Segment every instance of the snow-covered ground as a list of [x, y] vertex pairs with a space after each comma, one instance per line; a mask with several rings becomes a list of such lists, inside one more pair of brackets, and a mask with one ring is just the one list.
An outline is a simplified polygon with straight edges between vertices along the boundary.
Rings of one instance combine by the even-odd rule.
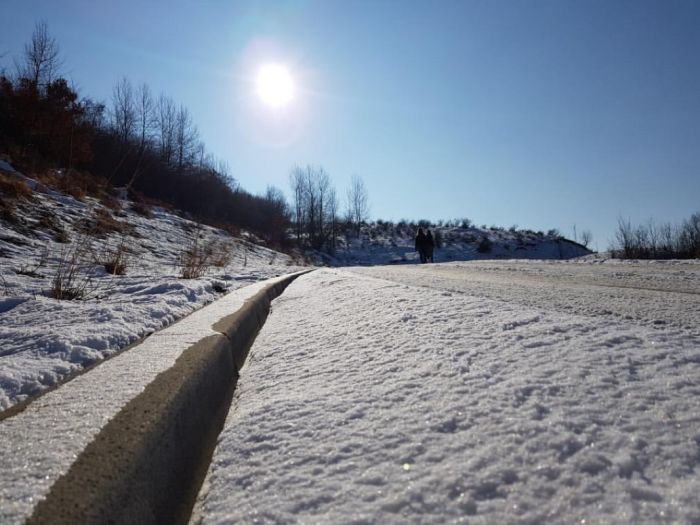
[[192, 520], [196, 523], [700, 523], [700, 455], [700, 264], [696, 262], [632, 263], [499, 262], [319, 270], [297, 279], [277, 301], [242, 370], [238, 389]]
[[[289, 256], [232, 236], [222, 230], [199, 225], [158, 207], [151, 208], [151, 217], [138, 215], [127, 200], [118, 201], [121, 209], [110, 210], [94, 199], [87, 197], [82, 200], [48, 189], [13, 172], [35, 189], [30, 199], [13, 202], [15, 222], [0, 221], [0, 410], [5, 409], [65, 380], [76, 373], [233, 290], [247, 284], [299, 269]], [[220, 266], [213, 265], [198, 279], [181, 279], [183, 251], [192, 247], [196, 237], [199, 248], [213, 246]], [[57, 300], [48, 296], [56, 275], [77, 252], [75, 285], [86, 292], [86, 300]], [[127, 257], [125, 275], [111, 275], [98, 263], [116, 253], [121, 245]], [[91, 226], [81, 221], [92, 220], [96, 213], [102, 213], [124, 232], [103, 233], [90, 231]], [[4, 162], [1, 168], [8, 173], [13, 169]]]

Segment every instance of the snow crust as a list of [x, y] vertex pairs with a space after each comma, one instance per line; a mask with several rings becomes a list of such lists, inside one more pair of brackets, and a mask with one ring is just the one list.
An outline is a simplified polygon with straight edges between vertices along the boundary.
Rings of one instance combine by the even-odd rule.
[[216, 334], [210, 327], [222, 318], [234, 312], [266, 285], [281, 278], [253, 284], [237, 290], [150, 337], [143, 342], [34, 401], [22, 412], [0, 422], [0, 436], [3, 452], [0, 456], [0, 524], [23, 523], [31, 514], [37, 502], [44, 498], [55, 481], [69, 469], [75, 459], [117, 412], [142, 391], [157, 375], [173, 366], [182, 352], [203, 338]]
[[697, 314], [673, 319], [688, 307], [698, 312], [700, 267], [694, 263], [602, 265], [595, 263], [491, 263], [320, 270], [296, 279], [276, 302], [243, 367], [234, 401], [194, 514], [193, 523], [528, 523], [700, 523], [700, 339]]
[[[124, 276], [112, 276], [90, 259], [82, 271], [89, 276], [89, 299], [82, 301], [55, 300], [47, 295], [57, 268], [77, 242], [85, 241], [79, 231], [80, 222], [90, 217], [97, 210], [106, 210], [101, 203], [88, 197], [83, 201], [43, 187], [35, 181], [13, 171], [35, 190], [31, 202], [20, 201], [17, 205], [17, 224], [0, 223], [0, 411], [32, 397], [64, 381], [76, 373], [217, 299], [224, 293], [253, 282], [299, 269], [287, 255], [259, 246], [215, 228], [198, 225], [161, 208], [152, 208], [152, 217], [144, 217], [131, 210], [129, 201], [120, 201], [122, 209], [116, 212], [106, 211], [127, 228], [128, 234], [113, 233], [92, 238], [88, 256], [95, 259], [124, 241], [129, 252], [127, 271]], [[179, 260], [184, 250], [192, 241], [193, 235], [200, 235], [203, 244], [217, 244], [231, 253], [231, 260], [224, 267], [213, 267], [199, 279], [179, 279]], [[61, 229], [71, 241], [64, 243], [56, 241], [56, 233]]]

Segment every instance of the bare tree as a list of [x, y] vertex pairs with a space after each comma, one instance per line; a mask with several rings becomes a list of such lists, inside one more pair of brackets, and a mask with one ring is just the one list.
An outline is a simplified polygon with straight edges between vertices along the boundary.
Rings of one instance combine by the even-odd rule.
[[138, 160], [131, 177], [126, 188], [130, 188], [142, 171], [142, 165], [151, 134], [154, 120], [154, 101], [150, 89], [147, 84], [143, 83], [136, 90], [134, 98], [135, 100], [135, 125], [139, 141]]
[[203, 141], [198, 141], [193, 149], [193, 153], [194, 161], [198, 168], [203, 169], [207, 166], [207, 157], [206, 146]]
[[113, 87], [112, 98], [112, 117], [114, 130], [121, 144], [126, 145], [131, 137], [133, 137], [137, 118], [137, 110], [135, 105], [133, 88], [129, 80], [125, 76]]
[[337, 232], [337, 216], [338, 206], [337, 195], [327, 172], [321, 167], [308, 166], [304, 169], [296, 167], [292, 170], [290, 177], [290, 183], [293, 195], [293, 216], [295, 232], [299, 244], [305, 243], [316, 249], [326, 248], [332, 250], [335, 244], [335, 236]]
[[590, 230], [583, 230], [581, 233], [581, 243], [584, 247], [588, 248], [593, 238], [592, 234]]
[[36, 22], [31, 41], [24, 46], [24, 50], [21, 62], [15, 64], [19, 77], [29, 80], [36, 87], [45, 86], [52, 82], [53, 78], [57, 75], [62, 63], [58, 45], [55, 39], [49, 34], [47, 25], [45, 21]]
[[350, 186], [347, 192], [347, 215], [350, 222], [356, 230], [356, 234], [359, 235], [361, 225], [369, 219], [369, 205], [368, 194], [364, 182], [358, 175], [352, 177]]
[[143, 82], [136, 90], [135, 96], [138, 134], [139, 136], [139, 148], [142, 152], [146, 146], [151, 134], [154, 121], [154, 101], [149, 86]]
[[170, 98], [161, 93], [156, 103], [155, 111], [158, 146], [161, 157], [167, 164], [171, 164], [174, 156], [175, 134], [177, 111], [175, 104]]
[[328, 225], [329, 235], [328, 242], [330, 254], [334, 254], [336, 249], [336, 241], [338, 234], [338, 216], [339, 212], [338, 208], [339, 206], [335, 188], [331, 188], [328, 195], [328, 204], [327, 208], [328, 212], [328, 219], [329, 227]]
[[177, 159], [177, 165], [178, 169], [182, 169], [185, 164], [189, 161], [194, 148], [197, 142], [198, 132], [187, 109], [181, 104], [176, 116], [175, 129], [175, 143]]
[[302, 168], [295, 166], [290, 173], [290, 185], [292, 190], [293, 200], [293, 210], [294, 228], [298, 243], [301, 243], [301, 239], [304, 231], [304, 215], [305, 211], [304, 194], [304, 172]]

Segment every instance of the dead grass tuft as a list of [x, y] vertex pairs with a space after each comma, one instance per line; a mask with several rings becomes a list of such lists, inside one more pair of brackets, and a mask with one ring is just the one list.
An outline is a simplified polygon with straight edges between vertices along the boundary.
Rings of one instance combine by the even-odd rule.
[[24, 199], [30, 199], [33, 193], [32, 189], [21, 179], [14, 175], [0, 172], [0, 193], [3, 201], [9, 199], [13, 200]]
[[152, 212], [150, 206], [146, 203], [142, 201], [136, 201], [131, 204], [131, 209], [137, 214], [147, 218], [152, 218]]
[[81, 201], [87, 196], [99, 198], [109, 194], [109, 185], [106, 179], [93, 175], [88, 172], [83, 172], [73, 169], [65, 171], [53, 170], [49, 170], [42, 173], [35, 174], [34, 177], [42, 183], [47, 186], [72, 196], [76, 199]]
[[123, 237], [115, 248], [105, 250], [98, 259], [98, 264], [102, 265], [107, 273], [111, 275], [125, 275], [126, 273], [129, 262], [129, 253], [128, 251], [125, 237]]
[[201, 277], [209, 270], [213, 263], [213, 251], [211, 246], [205, 246], [205, 241], [200, 225], [191, 235], [189, 244], [183, 251], [180, 257], [180, 277], [184, 279], [193, 279]]
[[87, 235], [81, 235], [75, 242], [61, 250], [60, 255], [54, 269], [51, 285], [48, 295], [56, 300], [80, 300], [89, 298], [97, 289], [93, 281], [93, 265], [91, 259], [92, 251], [92, 239]]
[[114, 233], [132, 233], [133, 227], [127, 223], [117, 220], [108, 209], [101, 207], [94, 209], [91, 218], [80, 221], [76, 224], [76, 228], [82, 233], [99, 237]]
[[233, 250], [234, 246], [232, 242], [220, 241], [212, 242], [211, 249], [212, 254], [211, 257], [211, 263], [213, 266], [222, 268], [227, 266], [231, 261], [233, 254]]

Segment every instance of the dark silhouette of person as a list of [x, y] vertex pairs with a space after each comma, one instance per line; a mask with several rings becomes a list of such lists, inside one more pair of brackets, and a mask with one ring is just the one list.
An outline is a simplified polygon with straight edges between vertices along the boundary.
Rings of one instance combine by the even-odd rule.
[[433, 255], [435, 244], [431, 231], [428, 229], [426, 234], [425, 243], [425, 250], [426, 262], [433, 263]]
[[418, 251], [421, 263], [425, 263], [427, 259], [426, 258], [426, 236], [421, 226], [420, 227], [415, 238], [415, 247], [416, 251]]

